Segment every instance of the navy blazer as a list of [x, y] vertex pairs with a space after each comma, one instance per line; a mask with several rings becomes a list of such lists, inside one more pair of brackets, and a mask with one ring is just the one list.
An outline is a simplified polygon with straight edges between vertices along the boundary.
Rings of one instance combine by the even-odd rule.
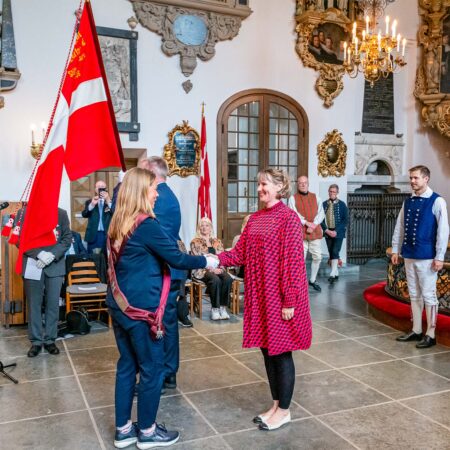
[[[180, 206], [177, 198], [165, 181], [157, 185], [157, 191], [159, 195], [155, 203], [154, 212], [162, 228], [172, 241], [175, 243], [180, 240], [179, 232], [181, 227], [181, 215]], [[174, 280], [184, 280], [187, 276], [186, 272], [175, 269], [171, 266], [171, 278]]]
[[[207, 259], [203, 256], [193, 256], [180, 252], [177, 246], [167, 235], [163, 230], [157, 219], [148, 218], [139, 226], [128, 241], [115, 268], [118, 285], [132, 306], [152, 311], [158, 307], [160, 300], [162, 285], [163, 266], [165, 262], [178, 269], [188, 269], [205, 268]], [[107, 304], [111, 309], [119, 310], [111, 292], [108, 287]]]
[[[98, 229], [100, 217], [99, 212], [99, 208], [98, 204], [91, 210], [89, 210], [89, 206], [92, 200], [86, 200], [85, 207], [81, 214], [83, 218], [88, 218], [88, 222], [85, 235], [85, 242], [91, 243], [95, 241]], [[105, 201], [103, 209], [103, 225], [105, 233], [107, 233], [112, 216], [112, 212], [108, 205], [107, 205]]]
[[[348, 221], [348, 209], [344, 201], [338, 200], [334, 207], [335, 225], [335, 230], [337, 233], [336, 238], [345, 238], [347, 225]], [[325, 219], [323, 221], [321, 225], [323, 230], [327, 230], [326, 219], [326, 213], [328, 209], [328, 200], [323, 203], [323, 207], [325, 215]], [[329, 237], [326, 234], [325, 237]]]

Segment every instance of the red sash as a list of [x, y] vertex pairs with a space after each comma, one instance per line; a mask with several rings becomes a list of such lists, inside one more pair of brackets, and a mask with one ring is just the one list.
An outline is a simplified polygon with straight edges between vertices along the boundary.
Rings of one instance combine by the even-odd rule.
[[170, 271], [166, 263], [163, 267], [163, 282], [160, 303], [156, 311], [152, 312], [131, 306], [120, 288], [116, 277], [115, 268], [129, 239], [141, 223], [150, 216], [143, 214], [139, 214], [133, 226], [123, 240], [118, 252], [111, 246], [110, 237], [107, 238], [108, 270], [108, 276], [112, 293], [115, 301], [123, 313], [133, 320], [142, 320], [147, 322], [150, 328], [150, 332], [151, 336], [154, 340], [162, 338], [164, 334], [163, 317], [170, 288]]

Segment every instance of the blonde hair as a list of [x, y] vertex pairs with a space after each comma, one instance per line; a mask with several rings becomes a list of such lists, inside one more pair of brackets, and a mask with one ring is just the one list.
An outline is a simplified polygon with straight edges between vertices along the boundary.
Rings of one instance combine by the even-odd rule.
[[108, 235], [112, 241], [121, 241], [131, 229], [137, 216], [141, 213], [155, 217], [149, 198], [149, 188], [155, 179], [155, 175], [151, 172], [145, 169], [136, 167], [127, 171], [120, 186], [115, 209], [108, 231]]
[[267, 168], [259, 172], [257, 177], [258, 181], [262, 179], [266, 180], [276, 185], [281, 185], [281, 187], [277, 194], [277, 198], [288, 198], [291, 191], [290, 180], [288, 175], [285, 171], [273, 168]]
[[200, 219], [197, 226], [196, 235], [197, 238], [201, 238], [203, 237], [200, 232], [200, 226], [203, 222], [208, 223], [211, 229], [211, 233], [210, 237], [213, 238], [214, 238], [214, 231], [212, 222], [208, 217], [204, 217]]

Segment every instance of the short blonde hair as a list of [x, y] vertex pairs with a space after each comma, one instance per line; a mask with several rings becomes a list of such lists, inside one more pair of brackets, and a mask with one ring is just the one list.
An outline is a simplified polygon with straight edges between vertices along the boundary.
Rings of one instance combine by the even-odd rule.
[[155, 179], [155, 175], [151, 172], [145, 169], [136, 167], [127, 171], [120, 186], [115, 209], [108, 231], [108, 235], [112, 241], [121, 241], [131, 229], [137, 216], [142, 213], [150, 216], [155, 217], [149, 198], [149, 189]]
[[200, 232], [200, 227], [202, 223], [206, 223], [210, 226], [211, 230], [211, 237], [214, 237], [214, 231], [212, 222], [209, 218], [205, 216], [206, 217], [201, 218], [198, 223], [196, 233], [196, 237], [200, 237], [201, 238], [202, 236]]
[[266, 180], [270, 182], [275, 185], [281, 185], [281, 187], [277, 194], [277, 198], [287, 198], [290, 196], [291, 188], [290, 183], [290, 179], [287, 173], [283, 170], [272, 168], [267, 168], [259, 172], [257, 178], [259, 182], [262, 179]]

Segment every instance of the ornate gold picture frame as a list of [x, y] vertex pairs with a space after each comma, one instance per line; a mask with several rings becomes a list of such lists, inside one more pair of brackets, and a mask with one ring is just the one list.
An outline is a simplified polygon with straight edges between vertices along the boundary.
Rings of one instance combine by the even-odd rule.
[[418, 68], [416, 76], [416, 84], [414, 93], [423, 105], [421, 113], [425, 125], [436, 129], [450, 140], [450, 0], [419, 0], [420, 13], [422, 20], [418, 35], [418, 42], [422, 47], [422, 61]]
[[296, 23], [297, 38], [296, 49], [305, 67], [310, 67], [319, 72], [319, 76], [316, 82], [315, 87], [319, 95], [323, 100], [326, 107], [332, 106], [334, 100], [343, 89], [343, 76], [345, 72], [343, 64], [343, 44], [351, 42], [351, 27], [352, 19], [356, 18], [355, 5], [353, 1], [343, 3], [346, 9], [340, 9], [333, 7], [327, 9], [323, 8], [324, 1], [314, 0], [297, 0]]
[[183, 177], [187, 177], [190, 175], [198, 175], [201, 155], [200, 140], [199, 133], [193, 128], [189, 126], [188, 121], [183, 121], [182, 125], [177, 125], [168, 133], [169, 141], [164, 147], [164, 158], [167, 162], [169, 169], [169, 176], [176, 175]]
[[333, 131], [329, 132], [318, 146], [317, 148], [318, 162], [318, 174], [324, 177], [334, 176], [339, 177], [345, 175], [347, 151], [347, 147], [342, 137], [342, 133], [335, 129]]

